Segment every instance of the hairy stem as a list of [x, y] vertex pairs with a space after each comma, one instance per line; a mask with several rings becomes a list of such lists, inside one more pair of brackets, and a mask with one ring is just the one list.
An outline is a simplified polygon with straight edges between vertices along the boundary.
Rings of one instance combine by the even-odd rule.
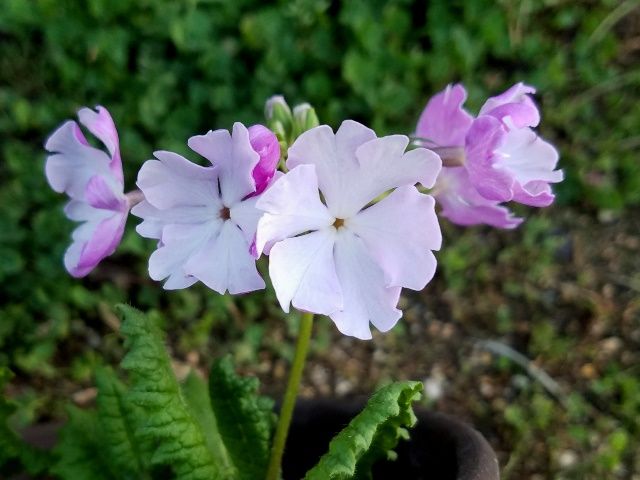
[[313, 313], [303, 313], [301, 320], [300, 329], [296, 343], [296, 348], [293, 362], [280, 412], [275, 434], [267, 473], [266, 480], [278, 480], [280, 472], [282, 459], [289, 429], [291, 422], [308, 350], [312, 331], [313, 319]]

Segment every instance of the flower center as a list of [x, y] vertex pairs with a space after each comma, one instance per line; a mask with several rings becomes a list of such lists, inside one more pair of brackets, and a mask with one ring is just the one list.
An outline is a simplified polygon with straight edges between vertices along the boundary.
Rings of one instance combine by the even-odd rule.
[[226, 206], [220, 209], [219, 215], [222, 220], [225, 221], [230, 219], [230, 209]]
[[344, 226], [344, 224], [345, 220], [340, 218], [336, 218], [333, 224], [334, 228], [339, 229], [339, 228]]

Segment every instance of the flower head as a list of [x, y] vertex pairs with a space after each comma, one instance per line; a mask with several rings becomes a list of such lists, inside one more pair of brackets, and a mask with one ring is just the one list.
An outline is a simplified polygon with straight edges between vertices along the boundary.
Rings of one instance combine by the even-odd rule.
[[513, 201], [534, 206], [547, 206], [555, 199], [549, 184], [562, 181], [562, 172], [554, 169], [559, 158], [555, 148], [535, 134], [531, 127], [536, 127], [540, 120], [539, 112], [529, 95], [536, 91], [531, 87], [518, 83], [500, 95], [487, 100], [475, 119], [462, 108], [467, 94], [462, 85], [449, 86], [429, 101], [419, 120], [416, 132], [418, 136], [428, 139], [428, 145], [443, 153], [459, 152], [454, 166], [445, 167], [437, 183], [434, 194], [443, 207], [442, 214], [455, 223], [466, 225], [483, 223], [502, 228], [514, 228], [523, 220], [513, 217], [507, 208], [500, 206], [500, 202]]
[[213, 166], [201, 167], [174, 153], [165, 151], [155, 152], [156, 160], [146, 161], [139, 172], [137, 184], [147, 199], [134, 207], [132, 213], [144, 220], [136, 229], [143, 237], [159, 239], [159, 246], [149, 259], [149, 274], [155, 280], [165, 280], [164, 289], [186, 288], [199, 280], [217, 292], [243, 293], [264, 288], [264, 282], [257, 271], [254, 260], [249, 251], [261, 212], [254, 207], [259, 196], [252, 196], [256, 191], [255, 169], [262, 157], [252, 146], [248, 130], [241, 123], [234, 123], [232, 135], [228, 130], [209, 131], [206, 135], [192, 136], [188, 142], [190, 148], [210, 161]]
[[[408, 138], [400, 135], [377, 138], [373, 131], [354, 121], [345, 121], [335, 134], [328, 126], [320, 126], [303, 133], [289, 149], [287, 167], [291, 170], [278, 180], [261, 197], [256, 206], [265, 212], [258, 225], [256, 245], [258, 252], [267, 251], [270, 256], [269, 272], [280, 304], [287, 313], [291, 304], [298, 309], [330, 316], [342, 333], [364, 339], [371, 338], [370, 322], [379, 330], [388, 331], [403, 314], [396, 307], [402, 287], [420, 290], [432, 279], [437, 263], [432, 251], [440, 249], [441, 235], [431, 196], [422, 194], [414, 187], [417, 182], [432, 187], [441, 166], [440, 159], [432, 152], [421, 148], [407, 152]], [[371, 202], [392, 191], [376, 203]]]
[[86, 107], [78, 112], [79, 122], [102, 142], [108, 153], [89, 144], [77, 123], [71, 120], [61, 125], [46, 141], [45, 148], [50, 153], [46, 162], [45, 171], [48, 182], [55, 191], [67, 193], [72, 200], [65, 206], [65, 213], [71, 220], [83, 222], [73, 233], [71, 246], [67, 249], [64, 259], [65, 266], [73, 277], [82, 277], [88, 274], [100, 261], [114, 252], [121, 240], [130, 204], [124, 192], [123, 176], [117, 131], [109, 112], [104, 107], [98, 106], [95, 111]]

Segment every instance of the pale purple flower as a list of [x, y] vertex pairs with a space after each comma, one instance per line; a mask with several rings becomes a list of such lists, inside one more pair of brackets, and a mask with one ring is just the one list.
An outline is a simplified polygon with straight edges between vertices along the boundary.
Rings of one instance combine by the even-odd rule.
[[210, 161], [212, 166], [205, 167], [194, 164], [178, 154], [165, 151], [154, 152], [157, 160], [147, 160], [140, 170], [137, 183], [147, 199], [134, 207], [132, 213], [144, 220], [136, 229], [142, 236], [159, 240], [158, 249], [150, 256], [149, 273], [153, 280], [165, 280], [164, 289], [186, 288], [199, 280], [217, 292], [237, 294], [262, 289], [266, 285], [256, 269], [255, 260], [249, 251], [261, 212], [254, 207], [259, 197], [251, 195], [256, 191], [254, 171], [260, 160], [260, 155], [252, 147], [248, 131], [241, 123], [234, 123], [232, 135], [228, 130], [209, 131], [206, 135], [192, 136], [188, 142], [190, 148]]
[[249, 138], [252, 148], [260, 155], [260, 159], [253, 171], [253, 175], [256, 185], [256, 190], [252, 195], [258, 195], [264, 191], [274, 175], [280, 158], [280, 146], [276, 135], [266, 127], [260, 124], [256, 124], [248, 128]]
[[283, 311], [288, 312], [290, 304], [300, 310], [329, 315], [342, 333], [364, 339], [371, 339], [370, 322], [380, 331], [386, 331], [394, 326], [403, 313], [396, 307], [402, 286], [416, 290], [423, 289], [435, 274], [436, 260], [432, 252], [441, 247], [441, 234], [434, 208], [435, 202], [431, 196], [420, 193], [414, 185], [433, 186], [441, 166], [440, 158], [431, 151], [421, 148], [405, 152], [409, 139], [401, 134], [378, 138], [373, 131], [355, 121], [344, 121], [335, 134], [329, 126], [320, 126], [303, 133], [289, 149], [287, 167], [291, 170], [274, 183], [259, 199], [256, 206], [265, 212], [258, 225], [256, 246], [258, 253], [264, 251], [270, 254], [269, 273]]
[[562, 171], [555, 170], [558, 160], [558, 153], [553, 146], [539, 137], [531, 128], [537, 126], [540, 120], [539, 111], [529, 96], [536, 91], [533, 87], [518, 83], [499, 96], [488, 99], [481, 109], [478, 117], [471, 126], [467, 134], [465, 147], [467, 156], [466, 166], [470, 179], [481, 195], [490, 200], [505, 201], [514, 201], [531, 206], [542, 207], [550, 205], [555, 197], [551, 190], [550, 183], [562, 182], [563, 176]]
[[84, 222], [74, 230], [72, 236], [73, 242], [66, 252], [64, 258], [65, 267], [73, 277], [84, 277], [103, 259], [113, 253], [121, 241], [130, 205], [127, 197], [124, 193], [123, 176], [117, 131], [109, 113], [104, 107], [98, 106], [95, 111], [88, 108], [81, 109], [78, 113], [80, 123], [99, 139], [109, 152], [90, 146], [77, 123], [70, 120], [61, 125], [46, 141], [45, 148], [50, 154], [47, 159], [45, 169], [47, 179], [50, 185], [56, 192], [66, 192], [72, 200], [65, 206], [65, 213], [71, 220]]
[[463, 225], [486, 224], [501, 228], [515, 228], [523, 219], [513, 217], [509, 210], [499, 203], [511, 200], [533, 206], [548, 206], [554, 198], [549, 184], [562, 181], [562, 172], [555, 169], [559, 156], [554, 148], [535, 134], [531, 128], [539, 124], [540, 114], [530, 96], [536, 90], [519, 82], [501, 95], [487, 99], [476, 120], [462, 108], [467, 93], [461, 84], [449, 86], [429, 101], [419, 120], [416, 135], [427, 140], [427, 145], [446, 157], [454, 159], [455, 166], [444, 167], [433, 193], [443, 207], [442, 214], [452, 222]]

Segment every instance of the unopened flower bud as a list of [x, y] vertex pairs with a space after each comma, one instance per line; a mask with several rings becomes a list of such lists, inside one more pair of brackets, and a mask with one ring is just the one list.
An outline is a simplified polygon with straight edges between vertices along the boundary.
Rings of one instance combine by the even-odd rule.
[[298, 136], [304, 132], [313, 128], [319, 125], [319, 121], [316, 113], [313, 107], [308, 103], [303, 103], [294, 107], [293, 112], [293, 123], [294, 137]]

